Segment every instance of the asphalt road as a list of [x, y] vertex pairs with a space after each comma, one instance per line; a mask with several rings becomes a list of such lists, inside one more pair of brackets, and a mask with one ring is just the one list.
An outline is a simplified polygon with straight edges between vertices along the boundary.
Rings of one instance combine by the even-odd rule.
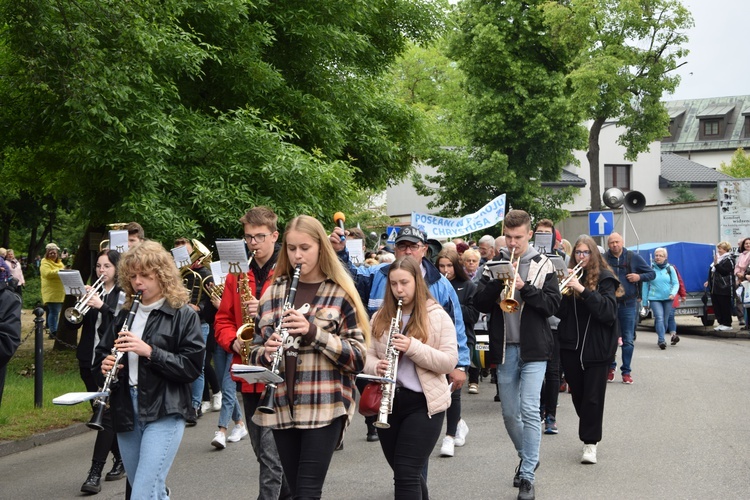
[[[682, 341], [675, 347], [658, 350], [654, 332], [642, 328], [638, 333], [633, 370], [634, 384], [629, 386], [616, 382], [608, 385], [603, 441], [599, 444], [597, 465], [580, 465], [582, 443], [577, 438], [577, 419], [568, 394], [561, 394], [558, 412], [559, 434], [542, 437], [541, 466], [537, 472], [536, 491], [538, 499], [593, 499], [606, 498], [657, 499], [749, 498], [750, 494], [750, 428], [746, 427], [750, 397], [747, 373], [750, 343], [746, 338], [717, 338], [700, 336], [710, 330], [681, 323]], [[487, 380], [480, 385], [480, 395], [463, 394], [463, 415], [470, 428], [465, 447], [457, 448], [454, 458], [440, 458], [439, 441], [429, 463], [429, 486], [432, 499], [515, 499], [518, 491], [510, 485], [518, 460], [503, 426], [498, 403], [493, 402], [494, 389]], [[257, 495], [257, 466], [247, 439], [218, 452], [210, 444], [219, 414], [209, 413], [194, 427], [187, 430], [168, 481], [174, 499], [253, 498]], [[88, 471], [94, 436], [91, 430], [79, 435], [0, 458], [0, 499], [65, 499], [86, 496], [78, 491]], [[348, 430], [343, 451], [336, 452], [325, 483], [324, 499], [386, 500], [393, 497], [392, 475], [377, 443], [366, 443], [364, 422], [358, 415]], [[97, 499], [124, 498], [125, 481], [105, 482]]]

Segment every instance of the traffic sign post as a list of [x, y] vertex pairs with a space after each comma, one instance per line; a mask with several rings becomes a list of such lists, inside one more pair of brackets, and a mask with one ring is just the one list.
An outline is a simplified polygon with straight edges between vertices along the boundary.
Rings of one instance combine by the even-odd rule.
[[386, 243], [391, 245], [395, 244], [395, 241], [402, 228], [399, 226], [388, 226], [386, 229], [386, 234], [387, 236]]
[[614, 229], [614, 215], [613, 211], [603, 211], [599, 212], [589, 212], [589, 235], [593, 237], [596, 236], [606, 236], [612, 233]]

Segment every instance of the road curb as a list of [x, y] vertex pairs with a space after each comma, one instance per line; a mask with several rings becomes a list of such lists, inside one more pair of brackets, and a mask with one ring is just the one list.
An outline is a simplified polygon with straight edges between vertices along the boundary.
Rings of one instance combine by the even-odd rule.
[[14, 441], [4, 441], [0, 442], [0, 458], [12, 454], [31, 449], [35, 447], [58, 441], [81, 434], [90, 430], [85, 424], [80, 423], [61, 429], [53, 430], [48, 432], [37, 434], [25, 439]]

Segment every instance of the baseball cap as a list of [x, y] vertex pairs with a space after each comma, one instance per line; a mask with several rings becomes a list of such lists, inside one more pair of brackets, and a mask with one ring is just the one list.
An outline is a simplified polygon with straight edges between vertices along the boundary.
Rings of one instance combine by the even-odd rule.
[[414, 243], [426, 243], [427, 239], [427, 234], [419, 229], [415, 227], [411, 226], [405, 226], [395, 240], [395, 244], [399, 244], [401, 242], [406, 241]]

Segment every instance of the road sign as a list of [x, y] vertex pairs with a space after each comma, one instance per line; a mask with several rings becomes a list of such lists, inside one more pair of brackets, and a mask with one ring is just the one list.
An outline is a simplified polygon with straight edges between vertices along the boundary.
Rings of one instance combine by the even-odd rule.
[[398, 226], [388, 226], [386, 229], [387, 238], [386, 243], [389, 244], [395, 244], [395, 241], [402, 228]]
[[603, 211], [599, 212], [589, 212], [589, 236], [603, 236], [611, 234], [614, 229], [614, 215], [613, 211]]

